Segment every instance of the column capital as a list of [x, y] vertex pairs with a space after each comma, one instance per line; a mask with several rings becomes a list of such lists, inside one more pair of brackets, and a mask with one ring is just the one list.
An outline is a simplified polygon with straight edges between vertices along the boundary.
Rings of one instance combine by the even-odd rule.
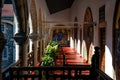
[[26, 41], [27, 37], [25, 33], [26, 32], [19, 32], [15, 34], [14, 39], [15, 40], [17, 44], [21, 45]]
[[38, 39], [39, 34], [38, 34], [34, 32], [32, 33], [31, 33], [27, 36], [33, 41], [39, 40]]

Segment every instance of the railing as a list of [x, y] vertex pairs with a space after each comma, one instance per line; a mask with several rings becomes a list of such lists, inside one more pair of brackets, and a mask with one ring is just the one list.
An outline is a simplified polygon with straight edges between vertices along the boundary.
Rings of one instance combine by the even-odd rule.
[[114, 80], [106, 74], [104, 72], [100, 70], [96, 70], [95, 74], [96, 72], [96, 78], [99, 80]]
[[80, 80], [78, 79], [87, 80], [92, 79], [95, 80], [114, 80], [111, 78], [102, 71], [100, 70], [96, 70], [95, 75], [94, 74], [92, 78], [91, 78], [90, 73], [90, 71], [91, 67], [89, 66], [41, 66], [39, 67], [11, 67], [6, 70], [3, 74], [3, 80], [21, 80], [19, 79], [28, 80], [43, 80], [41, 79], [46, 80], [58, 80], [56, 79], [62, 80], [67, 79], [71, 79]]
[[[88, 80], [90, 79], [90, 73], [89, 75], [90, 71], [89, 73], [90, 69], [90, 66], [41, 66], [39, 67], [13, 67], [9, 68], [8, 73], [9, 74], [9, 78], [6, 79], [9, 80], [22, 80], [20, 79], [25, 80], [43, 80], [41, 79], [46, 80], [57, 80], [59, 77], [59, 80], [70, 79], [77, 79], [75, 80], [79, 79]], [[5, 76], [3, 79], [4, 80], [6, 80]], [[86, 74], [86, 70], [87, 72], [89, 74]], [[44, 78], [46, 79], [43, 79]]]
[[9, 80], [10, 75], [9, 77], [10, 67], [17, 66], [19, 66], [20, 62], [21, 61], [17, 61], [17, 62], [12, 64], [2, 71], [2, 77], [6, 79], [2, 79], [5, 80]]
[[92, 58], [91, 62], [92, 60], [91, 69], [90, 74], [91, 72], [90, 76], [91, 74], [90, 79], [93, 80], [114, 80], [112, 78], [107, 75], [107, 74], [100, 70], [100, 58], [99, 47], [95, 47], [95, 52], [93, 53], [95, 53], [92, 57]]
[[63, 65], [59, 66], [48, 66], [32, 67], [21, 67], [15, 66], [19, 64], [19, 62], [14, 64], [9, 67], [4, 71], [3, 70], [2, 76], [3, 80], [22, 80], [20, 79], [25, 80], [57, 80], [57, 79], [61, 80], [65, 80], [65, 79], [69, 80], [73, 79], [78, 80], [113, 80], [113, 79], [109, 77], [109, 76], [99, 69], [99, 61], [98, 48], [95, 48], [98, 50], [95, 50], [95, 55], [93, 55], [92, 60], [92, 64], [90, 65], [80, 65], [66, 64], [66, 58], [64, 54], [63, 54], [61, 59], [63, 60]]

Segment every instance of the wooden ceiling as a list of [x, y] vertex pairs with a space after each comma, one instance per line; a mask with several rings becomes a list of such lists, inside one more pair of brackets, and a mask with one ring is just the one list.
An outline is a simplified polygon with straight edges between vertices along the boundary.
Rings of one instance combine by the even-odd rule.
[[4, 0], [5, 2], [3, 3], [8, 4], [12, 4], [12, 0]]
[[74, 1], [75, 0], [46, 0], [46, 3], [50, 13], [51, 14], [61, 11], [65, 9], [70, 8]]
[[[50, 13], [51, 14], [61, 11], [65, 9], [70, 8], [74, 1], [75, 0], [45, 0]], [[12, 4], [12, 0], [5, 0], [5, 2], [3, 3], [8, 4]]]

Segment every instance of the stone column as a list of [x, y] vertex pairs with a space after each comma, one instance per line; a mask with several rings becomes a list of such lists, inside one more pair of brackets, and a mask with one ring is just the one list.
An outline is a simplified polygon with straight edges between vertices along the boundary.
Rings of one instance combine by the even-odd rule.
[[19, 53], [20, 66], [26, 66], [27, 64], [26, 60], [27, 62], [26, 57], [26, 55], [24, 51], [25, 42], [27, 38], [25, 33], [23, 31], [19, 31], [19, 32], [15, 34], [14, 39], [19, 46], [19, 50], [18, 55]]
[[35, 41], [33, 42], [34, 46], [34, 65], [35, 67], [38, 61], [38, 57], [37, 46], [37, 41]]
[[0, 80], [2, 80], [2, 52], [4, 48], [6, 42], [4, 38], [4, 36], [1, 30], [1, 19], [2, 7], [2, 1], [0, 0]]
[[38, 56], [37, 53], [38, 55], [37, 48], [37, 37], [38, 39], [37, 33], [34, 32], [30, 34], [29, 37], [32, 41], [33, 42], [32, 47], [33, 55], [34, 59], [33, 63], [34, 65], [32, 66], [36, 66], [38, 60]]
[[25, 19], [27, 15], [27, 13], [24, 9], [26, 8], [26, 4], [25, 6], [23, 1], [25, 0], [18, 0], [20, 1], [16, 0], [12, 0], [13, 2], [14, 11], [16, 16], [17, 21], [18, 23], [16, 27], [18, 28], [18, 30], [14, 37], [14, 39], [19, 46], [19, 51], [18, 51], [20, 63], [20, 66], [27, 66], [27, 59], [26, 57], [27, 55], [25, 50], [24, 52], [25, 48], [23, 47], [26, 47], [25, 43], [27, 38], [25, 29], [27, 22], [26, 24], [27, 20], [28, 19]]

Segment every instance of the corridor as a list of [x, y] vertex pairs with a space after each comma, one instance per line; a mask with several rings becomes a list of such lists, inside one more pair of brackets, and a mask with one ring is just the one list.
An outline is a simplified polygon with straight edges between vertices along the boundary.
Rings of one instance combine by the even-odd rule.
[[[55, 79], [55, 78], [59, 77], [63, 80], [63, 75], [67, 79], [82, 79], [80, 80], [92, 79], [94, 74], [95, 76], [93, 80], [98, 80], [98, 78], [101, 80], [120, 80], [120, 62], [119, 64], [120, 58], [120, 53], [119, 49], [120, 39], [120, 0], [62, 0], [1, 0], [0, 5], [0, 44], [0, 80], [17, 80], [22, 79], [26, 80], [29, 78], [33, 80], [36, 79], [42, 79], [43, 75], [47, 76], [46, 79], [51, 77]], [[57, 41], [60, 46], [58, 50], [56, 49], [58, 47], [53, 47], [53, 43], [51, 47], [49, 44], [52, 41]], [[62, 71], [61, 75], [54, 74], [58, 69], [61, 73]], [[2, 63], [8, 64], [4, 70], [2, 69], [3, 65]], [[49, 46], [51, 50], [46, 50]], [[7, 40], [10, 36], [11, 40]], [[49, 65], [45, 63], [50, 62]], [[11, 6], [11, 10], [9, 7], [6, 6]], [[45, 57], [46, 61], [43, 61]], [[57, 56], [57, 51], [59, 52]]]

